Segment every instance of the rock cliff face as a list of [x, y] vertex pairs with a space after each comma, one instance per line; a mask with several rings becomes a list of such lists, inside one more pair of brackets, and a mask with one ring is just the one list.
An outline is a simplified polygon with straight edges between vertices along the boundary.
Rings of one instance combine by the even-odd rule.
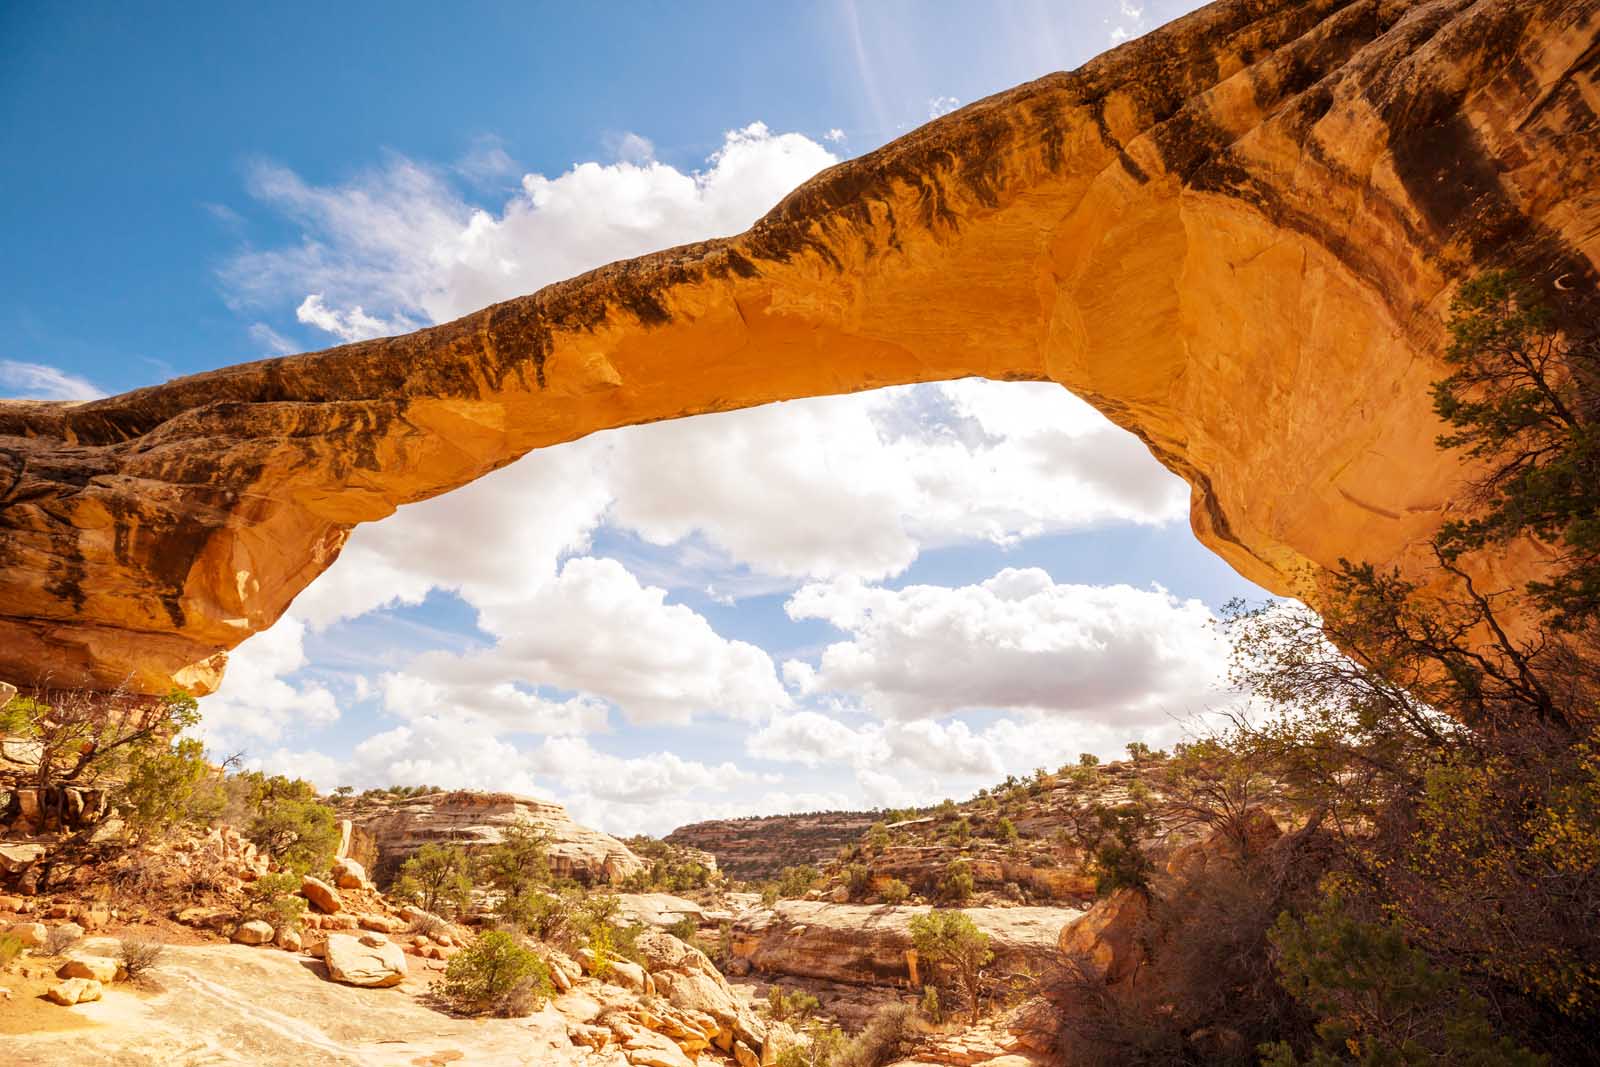
[[[748, 961], [757, 971], [858, 984], [917, 987], [912, 978], [907, 952], [912, 948], [910, 920], [928, 911], [928, 907], [897, 907], [838, 904], [816, 901], [781, 900], [774, 909], [751, 909], [734, 921], [734, 958]], [[1052, 960], [1063, 925], [1077, 918], [1079, 911], [1063, 907], [965, 908], [976, 925], [989, 936], [995, 956], [994, 968], [1019, 971], [1028, 966], [1040, 971]]]
[[827, 812], [819, 813], [705, 821], [677, 828], [664, 838], [667, 843], [695, 848], [713, 854], [718, 867], [731, 878], [747, 881], [776, 879], [785, 867], [805, 864], [820, 865], [834, 858], [840, 846], [855, 842], [880, 816], [871, 812]]
[[610, 884], [644, 869], [641, 861], [622, 841], [575, 823], [561, 805], [508, 794], [458, 791], [391, 800], [356, 799], [341, 806], [340, 815], [370, 837], [376, 853], [372, 874], [385, 882], [397, 866], [424, 844], [443, 843], [473, 848], [500, 843], [507, 827], [521, 824], [542, 832], [547, 838], [547, 855], [553, 874], [591, 884]]
[[[971, 375], [1059, 381], [1137, 435], [1193, 488], [1192, 522], [1201, 539], [1245, 575], [1278, 592], [1305, 592], [1342, 555], [1404, 565], [1452, 505], [1463, 471], [1436, 451], [1428, 401], [1451, 284], [1483, 266], [1517, 264], [1572, 322], [1595, 297], [1600, 256], [1599, 0], [1222, 0], [1072, 72], [1055, 74], [964, 108], [806, 183], [744, 234], [625, 261], [416, 334], [232, 367], [89, 403], [0, 403], [0, 679], [164, 690], [175, 681], [201, 693], [216, 686], [229, 648], [272, 622], [337, 555], [351, 527], [465, 483], [536, 449], [616, 426], [800, 397]], [[1531, 573], [1538, 560], [1513, 553], [1496, 579]]]

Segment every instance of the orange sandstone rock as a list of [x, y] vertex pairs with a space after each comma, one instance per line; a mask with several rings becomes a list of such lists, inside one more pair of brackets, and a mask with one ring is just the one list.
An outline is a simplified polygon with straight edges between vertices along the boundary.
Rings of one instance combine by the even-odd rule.
[[[965, 376], [1058, 381], [1129, 429], [1190, 486], [1197, 535], [1244, 575], [1278, 592], [1315, 595], [1316, 576], [1345, 555], [1414, 568], [1418, 547], [1457, 504], [1463, 470], [1437, 451], [1426, 383], [1439, 376], [1444, 316], [1453, 282], [1486, 266], [1518, 265], [1571, 322], [1596, 295], [1600, 243], [1595, 0], [1222, 0], [1092, 61], [968, 106], [809, 181], [745, 233], [621, 262], [415, 334], [232, 367], [89, 403], [0, 401], [0, 679], [164, 691], [175, 682], [201, 694], [217, 686], [229, 648], [272, 623], [341, 550], [351, 527], [466, 483], [529, 452], [611, 427], [801, 397]], [[1531, 548], [1493, 564], [1499, 586], [1537, 571]]]

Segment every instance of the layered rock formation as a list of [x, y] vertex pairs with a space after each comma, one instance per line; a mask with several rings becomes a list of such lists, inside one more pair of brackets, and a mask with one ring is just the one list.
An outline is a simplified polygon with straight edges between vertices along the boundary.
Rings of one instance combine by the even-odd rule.
[[822, 812], [706, 821], [679, 827], [662, 839], [668, 843], [701, 850], [714, 856], [717, 866], [731, 878], [747, 881], [776, 879], [785, 867], [807, 864], [819, 865], [834, 858], [841, 846], [855, 842], [880, 816], [873, 812]]
[[[855, 905], [801, 900], [780, 901], [773, 909], [754, 909], [741, 915], [734, 924], [734, 955], [758, 971], [857, 984], [919, 987], [912, 979], [910, 920], [929, 908]], [[1075, 909], [1058, 907], [964, 908], [980, 930], [989, 935], [996, 968], [1019, 971], [1029, 967], [1040, 972], [1052, 959], [1063, 925], [1081, 914]]]
[[457, 791], [394, 799], [360, 798], [344, 803], [339, 813], [371, 839], [376, 855], [372, 867], [374, 877], [386, 878], [401, 862], [426, 843], [458, 844], [469, 849], [500, 843], [509, 826], [523, 825], [546, 836], [547, 858], [554, 874], [589, 884], [610, 884], [644, 869], [641, 860], [618, 839], [575, 823], [561, 805], [511, 794]]
[[[1060, 381], [1135, 434], [1193, 489], [1192, 522], [1200, 538], [1246, 576], [1278, 592], [1299, 592], [1342, 555], [1404, 565], [1454, 504], [1463, 470], [1436, 450], [1428, 401], [1451, 284], [1483, 266], [1519, 265], [1572, 322], [1595, 297], [1600, 256], [1597, 0], [1222, 0], [1069, 73], [1055, 74], [964, 108], [808, 182], [745, 233], [622, 262], [416, 334], [232, 367], [85, 404], [5, 402], [0, 411], [0, 678], [163, 691], [174, 681], [202, 693], [216, 686], [228, 648], [270, 624], [338, 554], [352, 526], [473, 480], [529, 451], [611, 427], [799, 397], [963, 376]], [[1498, 565], [1511, 580], [1538, 567], [1523, 554]]]

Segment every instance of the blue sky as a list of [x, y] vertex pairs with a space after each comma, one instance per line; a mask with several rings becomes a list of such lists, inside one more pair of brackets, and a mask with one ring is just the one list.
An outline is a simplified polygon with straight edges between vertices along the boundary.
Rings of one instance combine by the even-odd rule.
[[[1184, 718], [1217, 703], [1222, 652], [1204, 622], [1231, 595], [1261, 595], [1192, 539], [1183, 488], [1132, 440], [1054, 386], [967, 382], [805, 402], [612, 433], [535, 455], [465, 490], [357, 532], [346, 555], [272, 630], [241, 647], [222, 692], [204, 702], [211, 745], [330, 785], [420, 781], [541, 792], [609, 830], [657, 832], [710, 815], [927, 801], [1135, 738], [1169, 742]], [[1085, 59], [1194, 5], [1084, 0], [1055, 4], [473, 5], [7, 5], [0, 13], [0, 179], [8, 255], [0, 266], [0, 394], [80, 399], [232, 362], [424, 326], [622, 256], [742, 228], [802, 179], [958, 105]]]

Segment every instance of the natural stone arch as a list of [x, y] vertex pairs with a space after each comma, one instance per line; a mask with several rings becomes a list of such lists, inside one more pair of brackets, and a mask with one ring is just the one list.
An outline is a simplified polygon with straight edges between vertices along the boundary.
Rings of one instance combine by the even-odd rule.
[[[979, 102], [810, 180], [746, 233], [625, 261], [412, 335], [236, 366], [85, 404], [0, 402], [0, 678], [61, 684], [215, 687], [228, 648], [270, 624], [337, 555], [352, 526], [461, 485], [536, 449], [612, 427], [800, 397], [967, 376], [1058, 381], [1134, 433], [1191, 485], [1195, 533], [1244, 575], [1273, 590], [1315, 595], [1314, 577], [1345, 555], [1406, 566], [1447, 509], [1463, 472], [1434, 449], [1426, 383], [1438, 375], [1444, 307], [1453, 280], [1487, 265], [1518, 264], [1571, 315], [1596, 293], [1600, 257], [1595, 0], [1224, 0], [1090, 63]], [[1532, 565], [1526, 552], [1498, 564], [1508, 580]]]

